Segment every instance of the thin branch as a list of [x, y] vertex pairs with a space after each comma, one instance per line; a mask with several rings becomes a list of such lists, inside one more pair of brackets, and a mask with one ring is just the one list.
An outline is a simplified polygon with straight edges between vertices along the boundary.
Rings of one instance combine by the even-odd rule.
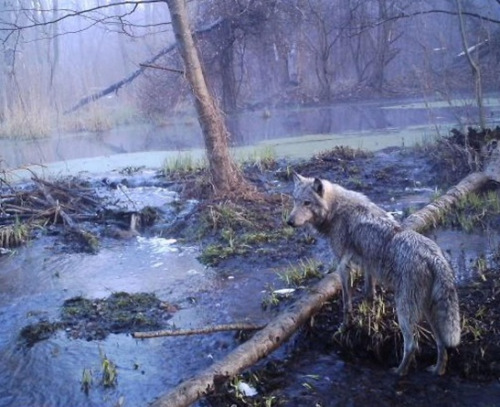
[[[361, 34], [363, 32], [392, 21], [408, 18], [412, 18], [420, 15], [439, 14], [444, 14], [453, 16], [457, 16], [458, 12], [449, 10], [437, 9], [431, 9], [409, 13], [402, 13], [368, 24], [364, 26], [360, 26], [357, 32], [349, 35], [354, 36]], [[463, 11], [462, 15], [478, 19], [482, 21], [490, 22], [500, 24], [500, 20], [495, 18], [486, 16], [478, 13]]]
[[202, 334], [209, 334], [218, 332], [231, 331], [259, 330], [264, 328], [267, 325], [261, 325], [242, 323], [235, 323], [233, 324], [219, 325], [195, 329], [177, 329], [163, 330], [148, 332], [136, 332], [132, 334], [133, 337], [139, 339], [154, 338], [168, 336], [184, 336]]
[[152, 65], [144, 63], [142, 63], [138, 65], [145, 68], [149, 68], [162, 70], [170, 72], [178, 73], [184, 75], [184, 71], [182, 70], [177, 69], [173, 68], [164, 67], [156, 65]]
[[[468, 45], [466, 34], [465, 23], [463, 17], [464, 13], [462, 7], [461, 0], [456, 0], [458, 11], [458, 13], [460, 32], [463, 44], [464, 52], [470, 65], [472, 69], [475, 82], [475, 93], [478, 107], [479, 111], [479, 116], [480, 126], [483, 130], [486, 126], [485, 123], [485, 116], [484, 111], [482, 91], [482, 87], [481, 70], [479, 64], [472, 58], [471, 51]], [[468, 139], [466, 136], [466, 143]]]
[[[123, 15], [127, 15], [133, 13], [139, 4], [165, 3], [163, 0], [141, 0], [139, 1], [126, 1], [107, 4], [97, 6], [78, 11], [73, 9], [60, 8], [58, 11], [65, 13], [59, 17], [45, 22], [39, 22], [33, 19], [33, 24], [20, 25], [12, 23], [1, 22], [7, 27], [4, 28], [0, 27], [0, 31], [7, 31], [28, 29], [57, 23], [70, 18], [77, 17], [83, 17], [93, 19], [87, 15], [101, 10], [126, 5], [133, 5], [133, 10]], [[32, 13], [36, 9], [29, 8], [19, 8], [11, 11], [28, 12]], [[53, 9], [41, 9], [36, 11], [40, 13], [52, 13]], [[29, 13], [25, 17], [30, 18]]]

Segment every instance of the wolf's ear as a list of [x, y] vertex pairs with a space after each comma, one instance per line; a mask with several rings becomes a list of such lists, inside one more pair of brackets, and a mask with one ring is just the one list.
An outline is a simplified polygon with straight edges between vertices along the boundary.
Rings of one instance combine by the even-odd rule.
[[324, 189], [322, 181], [318, 178], [315, 178], [313, 184], [313, 189], [321, 198], [323, 195]]

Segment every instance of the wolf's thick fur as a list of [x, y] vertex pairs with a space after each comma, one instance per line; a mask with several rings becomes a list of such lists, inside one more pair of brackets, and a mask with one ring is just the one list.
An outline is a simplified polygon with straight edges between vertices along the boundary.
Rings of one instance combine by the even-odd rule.
[[431, 327], [437, 346], [437, 363], [428, 370], [440, 375], [445, 373], [447, 361], [447, 347], [456, 347], [459, 343], [461, 334], [458, 299], [452, 270], [437, 244], [429, 238], [410, 230], [403, 230], [394, 218], [362, 194], [348, 190], [336, 184], [316, 178], [307, 178], [294, 173], [294, 207], [288, 219], [288, 224], [295, 227], [310, 224], [329, 238], [333, 249], [340, 261], [338, 269], [342, 280], [344, 311], [344, 323], [348, 324], [352, 307], [350, 287], [350, 263], [355, 262], [361, 266], [365, 275], [365, 291], [370, 297], [373, 293], [373, 280], [393, 290], [399, 325], [404, 339], [404, 353], [402, 361], [395, 371], [401, 375], [405, 375], [416, 348], [415, 333], [416, 326], [422, 319], [426, 319]]

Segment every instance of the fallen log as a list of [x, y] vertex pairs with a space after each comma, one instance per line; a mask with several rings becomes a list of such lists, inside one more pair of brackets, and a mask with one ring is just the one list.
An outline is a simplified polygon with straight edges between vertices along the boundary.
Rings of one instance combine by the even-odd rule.
[[309, 290], [309, 294], [300, 299], [279, 315], [264, 328], [247, 341], [234, 350], [223, 359], [215, 363], [197, 376], [182, 383], [173, 390], [152, 404], [156, 407], [188, 406], [211, 392], [215, 389], [215, 384], [230, 378], [238, 374], [244, 369], [256, 363], [276, 349], [293, 335], [298, 327], [302, 326], [312, 315], [318, 312], [326, 301], [341, 290], [341, 286], [338, 273], [330, 273]]
[[441, 220], [444, 215], [460, 200], [470, 193], [482, 189], [490, 179], [485, 173], [480, 172], [476, 172], [470, 174], [457, 184], [451, 188], [443, 195], [420, 210], [408, 216], [403, 222], [403, 227], [421, 232], [427, 229], [435, 227]]
[[[221, 360], [217, 362], [196, 376], [185, 381], [165, 395], [161, 396], [152, 404], [156, 407], [182, 407], [190, 405], [199, 399], [211, 393], [215, 389], [216, 383], [220, 383], [237, 375], [271, 353], [287, 340], [306, 322], [316, 313], [320, 310], [324, 303], [340, 292], [341, 286], [338, 273], [334, 272], [328, 275], [311, 288], [309, 293], [293, 304], [247, 341], [238, 347]], [[404, 227], [418, 231], [436, 225], [438, 219], [455, 205], [463, 197], [482, 188], [491, 180], [500, 182], [500, 151], [497, 146], [492, 153], [483, 172], [472, 173], [441, 197], [409, 217], [403, 223]]]
[[416, 212], [407, 217], [403, 222], [403, 227], [420, 232], [431, 227], [435, 227], [446, 213], [459, 201], [471, 193], [482, 189], [490, 181], [500, 182], [500, 146], [496, 144], [496, 147], [489, 152], [489, 156], [486, 162], [484, 171], [471, 173], [433, 202]]

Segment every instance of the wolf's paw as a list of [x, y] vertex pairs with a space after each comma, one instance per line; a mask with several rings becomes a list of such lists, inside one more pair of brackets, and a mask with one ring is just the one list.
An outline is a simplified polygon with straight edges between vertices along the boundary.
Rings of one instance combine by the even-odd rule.
[[390, 371], [391, 373], [400, 377], [406, 376], [408, 371], [408, 369], [407, 368], [395, 367], [394, 367], [390, 369]]
[[440, 366], [436, 364], [436, 365], [429, 366], [426, 370], [431, 373], [436, 375], [441, 376], [445, 374], [445, 370], [446, 370], [445, 366]]

